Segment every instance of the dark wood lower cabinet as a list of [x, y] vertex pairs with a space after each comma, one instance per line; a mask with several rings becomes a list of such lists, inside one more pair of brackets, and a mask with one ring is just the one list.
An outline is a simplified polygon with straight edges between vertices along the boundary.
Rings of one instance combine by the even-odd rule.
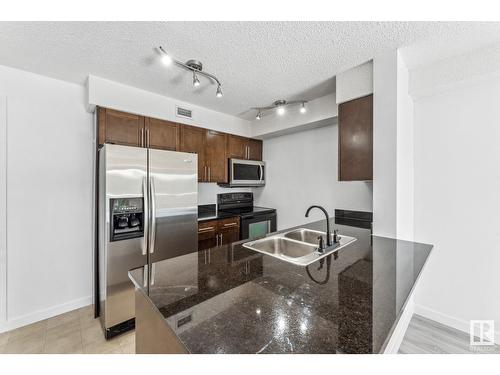
[[373, 94], [363, 97], [339, 104], [338, 121], [339, 136], [338, 143], [338, 177], [339, 181], [361, 181], [373, 179]]
[[239, 217], [229, 219], [219, 220], [219, 245], [226, 245], [240, 240], [240, 228]]
[[208, 221], [202, 222], [198, 224], [198, 250], [212, 248], [217, 246], [218, 237], [218, 223], [217, 219], [212, 221]]
[[232, 243], [240, 240], [240, 226], [239, 217], [235, 217], [233, 218], [207, 221], [198, 223], [198, 250], [202, 250], [211, 248]]

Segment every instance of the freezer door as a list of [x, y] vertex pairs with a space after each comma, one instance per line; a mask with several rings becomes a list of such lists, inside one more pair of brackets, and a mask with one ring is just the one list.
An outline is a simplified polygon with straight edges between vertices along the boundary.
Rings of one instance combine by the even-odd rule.
[[150, 244], [150, 263], [175, 257], [197, 251], [197, 187], [197, 154], [149, 149], [150, 203], [152, 212]]
[[[148, 191], [147, 178], [147, 150], [140, 148], [106, 144], [100, 152], [100, 206], [100, 221], [101, 227], [99, 233], [101, 241], [99, 250], [101, 313], [101, 318], [106, 329], [135, 317], [134, 304], [134, 288], [128, 277], [128, 270], [147, 264], [147, 236], [128, 238], [123, 236], [119, 239], [112, 239], [113, 209], [110, 203], [115, 202], [124, 205], [124, 209], [128, 209], [127, 204], [132, 204], [142, 198], [144, 210], [147, 210], [147, 195]], [[148, 217], [144, 217], [145, 222]]]

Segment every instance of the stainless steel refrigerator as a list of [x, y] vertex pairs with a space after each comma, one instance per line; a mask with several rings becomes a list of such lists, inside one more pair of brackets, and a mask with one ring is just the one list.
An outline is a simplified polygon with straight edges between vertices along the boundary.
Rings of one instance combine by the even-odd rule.
[[128, 277], [128, 270], [144, 266], [146, 270], [144, 283], [148, 287], [154, 280], [154, 263], [166, 259], [197, 251], [197, 154], [106, 144], [99, 150], [98, 229], [98, 289], [99, 313], [106, 337], [109, 338], [134, 327], [135, 306], [134, 301], [134, 288]]

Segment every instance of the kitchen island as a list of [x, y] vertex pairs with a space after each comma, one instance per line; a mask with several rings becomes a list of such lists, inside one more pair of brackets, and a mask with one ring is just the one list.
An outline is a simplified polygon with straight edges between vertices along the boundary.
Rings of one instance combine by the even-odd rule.
[[[429, 245], [373, 236], [365, 223], [350, 222], [342, 226], [332, 217], [332, 228], [338, 229], [340, 234], [355, 237], [356, 241], [339, 250], [320, 265], [319, 261], [307, 267], [297, 266], [284, 261], [243, 247], [243, 241], [217, 247], [158, 262], [153, 265], [149, 283], [145, 268], [133, 269], [129, 274], [136, 287], [136, 353], [386, 353], [404, 313], [407, 303], [432, 249]], [[325, 231], [325, 219], [299, 227]]]

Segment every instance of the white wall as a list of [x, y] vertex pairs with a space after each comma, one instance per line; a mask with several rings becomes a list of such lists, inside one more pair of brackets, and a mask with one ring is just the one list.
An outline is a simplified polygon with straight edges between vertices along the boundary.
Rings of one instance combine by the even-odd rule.
[[373, 93], [373, 61], [369, 61], [365, 63], [343, 72], [336, 76], [336, 103], [338, 104], [368, 95]]
[[[419, 98], [415, 103], [415, 177], [415, 240], [434, 244], [434, 252], [425, 271], [416, 297], [417, 311], [431, 318], [467, 331], [470, 319], [495, 319], [498, 340], [500, 340], [500, 300], [499, 296], [500, 276], [500, 222], [498, 216], [500, 205], [500, 137], [499, 114], [500, 80], [499, 76], [490, 76], [442, 90], [432, 95]], [[421, 72], [413, 72], [415, 81]]]
[[414, 236], [414, 132], [414, 113], [413, 100], [409, 94], [409, 73], [406, 65], [401, 55], [398, 50], [397, 57], [397, 161], [397, 165], [396, 169], [397, 173], [396, 221], [396, 237], [400, 239], [413, 240]]
[[306, 211], [309, 206], [315, 204], [324, 206], [330, 214], [334, 217], [334, 209], [347, 209], [367, 211], [372, 211], [372, 188], [371, 183], [363, 182], [338, 182], [338, 128], [336, 124], [324, 127], [264, 140], [263, 153], [267, 169], [266, 184], [265, 188], [256, 188], [254, 192], [257, 205], [277, 208], [278, 229], [282, 229], [321, 219], [325, 216], [319, 211], [313, 211], [308, 219], [304, 217]]
[[[250, 136], [251, 129], [250, 122], [234, 116], [229, 115], [168, 97], [130, 86], [95, 76], [89, 75], [87, 83], [87, 103], [90, 111], [96, 106], [100, 106], [156, 118], [183, 123], [244, 136]], [[175, 113], [177, 105], [193, 111], [193, 118], [189, 119], [177, 117]]]
[[373, 136], [374, 140], [373, 161], [373, 211], [374, 215], [373, 230], [375, 235], [409, 240], [413, 239], [413, 135], [413, 101], [408, 93], [409, 81], [408, 69], [398, 50], [391, 50], [374, 58], [373, 63], [374, 109], [374, 123]]
[[373, 158], [373, 230], [374, 234], [387, 237], [396, 237], [397, 215], [397, 51], [390, 51], [373, 59]]
[[6, 265], [7, 259], [7, 230], [6, 232], [7, 214], [6, 210], [7, 204], [7, 199], [6, 195], [7, 189], [6, 177], [7, 169], [7, 144], [6, 140], [7, 132], [7, 105], [6, 96], [0, 93], [0, 328], [6, 324], [7, 318], [7, 263]]
[[214, 183], [198, 183], [198, 205], [213, 204], [217, 204], [217, 194], [239, 192], [251, 192], [255, 189], [246, 187], [234, 188], [230, 188], [222, 187]]
[[92, 116], [85, 110], [85, 87], [10, 68], [0, 66], [0, 86], [7, 99], [7, 306], [7, 321], [0, 326], [0, 330], [16, 327], [91, 303], [92, 287], [92, 195]]

